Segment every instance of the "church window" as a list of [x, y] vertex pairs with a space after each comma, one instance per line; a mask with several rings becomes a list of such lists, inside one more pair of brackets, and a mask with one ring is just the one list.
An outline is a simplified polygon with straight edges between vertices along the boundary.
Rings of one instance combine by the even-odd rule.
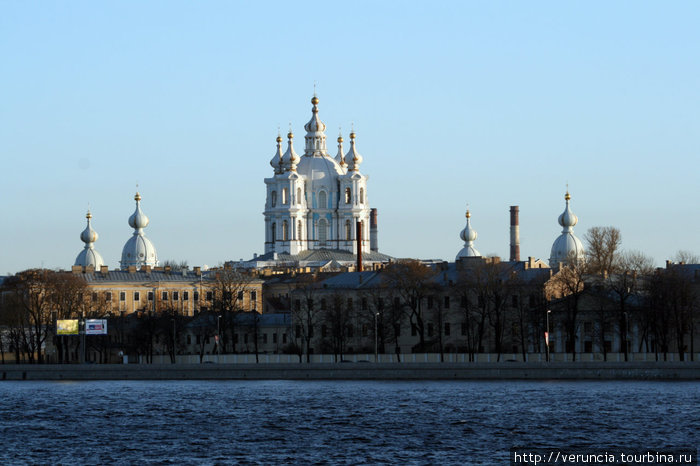
[[271, 242], [273, 242], [273, 244], [276, 240], [276, 223], [273, 222], [271, 226]]
[[277, 199], [277, 195], [276, 191], [272, 191], [271, 194], [271, 207], [276, 207]]
[[134, 301], [140, 301], [140, 292], [134, 292], [134, 293], [133, 297]]
[[321, 219], [318, 221], [317, 228], [318, 230], [317, 237], [320, 246], [326, 246], [327, 238], [327, 222], [325, 219]]
[[359, 201], [361, 204], [364, 203], [364, 188], [360, 188], [360, 196]]
[[105, 293], [105, 301], [110, 302], [112, 301], [112, 293], [108, 291], [106, 292]]
[[350, 204], [351, 202], [351, 188], [347, 187], [345, 190], [345, 202], [346, 204]]
[[301, 204], [302, 202], [302, 195], [301, 188], [297, 188], [297, 195], [296, 202], [297, 204]]
[[352, 239], [351, 236], [351, 224], [350, 220], [346, 220], [345, 225], [345, 232], [346, 240], [349, 241]]
[[297, 239], [300, 240], [302, 239], [302, 222], [299, 220], [297, 224]]
[[149, 301], [153, 301], [154, 299], [154, 293], [153, 291], [149, 291], [147, 295], [147, 300]]
[[283, 188], [282, 193], [282, 203], [283, 205], [287, 205], [289, 203], [288, 194], [288, 188]]
[[120, 301], [126, 301], [126, 293], [122, 291], [119, 296], [120, 296]]
[[285, 220], [282, 225], [283, 231], [282, 230], [283, 241], [288, 241], [289, 239], [289, 229], [288, 222]]
[[320, 191], [318, 195], [318, 208], [323, 209], [327, 208], [327, 195], [325, 191]]

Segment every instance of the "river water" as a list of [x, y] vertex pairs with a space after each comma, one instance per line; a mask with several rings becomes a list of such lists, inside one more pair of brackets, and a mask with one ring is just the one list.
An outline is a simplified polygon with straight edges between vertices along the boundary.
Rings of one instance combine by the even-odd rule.
[[312, 464], [509, 464], [509, 449], [514, 446], [568, 448], [631, 448], [698, 447], [700, 443], [700, 382], [468, 381], [150, 381], [30, 382], [0, 382], [0, 464], [42, 463], [85, 464]]

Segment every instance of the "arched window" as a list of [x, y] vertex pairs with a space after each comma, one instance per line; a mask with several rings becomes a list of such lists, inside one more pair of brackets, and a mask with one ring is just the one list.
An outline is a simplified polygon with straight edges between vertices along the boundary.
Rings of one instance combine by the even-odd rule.
[[345, 202], [346, 204], [350, 204], [351, 202], [351, 188], [349, 187], [348, 186], [345, 190]]
[[277, 200], [277, 195], [276, 191], [272, 191], [271, 194], [270, 198], [271, 200], [271, 206], [274, 207], [276, 206]]
[[327, 221], [324, 219], [320, 219], [318, 222], [317, 227], [318, 231], [317, 233], [317, 237], [320, 246], [326, 246], [327, 240]]
[[325, 191], [320, 191], [318, 195], [318, 208], [322, 209], [326, 209], [328, 207], [327, 204], [327, 195]]
[[302, 202], [302, 193], [301, 188], [297, 188], [297, 197], [296, 202], [297, 204], [301, 204]]
[[352, 225], [350, 220], [348, 218], [345, 223], [345, 232], [346, 240], [349, 241], [352, 239]]
[[360, 192], [359, 201], [361, 204], [364, 203], [364, 188], [360, 188]]
[[283, 232], [282, 230], [283, 241], [288, 241], [289, 239], [289, 226], [287, 221], [285, 219], [283, 222]]
[[288, 188], [283, 188], [282, 193], [282, 204], [286, 205], [289, 203], [288, 192]]
[[302, 240], [302, 223], [300, 219], [297, 224], [297, 240]]
[[271, 226], [271, 242], [273, 242], [273, 244], [276, 240], [276, 223], [273, 222]]

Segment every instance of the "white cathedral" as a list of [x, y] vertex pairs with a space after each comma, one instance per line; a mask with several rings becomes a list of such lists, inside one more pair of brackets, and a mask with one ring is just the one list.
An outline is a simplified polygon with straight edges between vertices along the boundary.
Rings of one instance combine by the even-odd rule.
[[[282, 152], [282, 138], [278, 134], [276, 151], [270, 163], [273, 169], [273, 176], [264, 180], [266, 187], [266, 200], [264, 213], [265, 229], [265, 253], [253, 261], [321, 261], [327, 259], [347, 262], [357, 255], [359, 247], [364, 257], [371, 262], [389, 260], [388, 256], [378, 253], [376, 209], [370, 209], [367, 190], [368, 176], [359, 171], [363, 159], [356, 147], [356, 136], [353, 130], [350, 134], [350, 146], [348, 152], [344, 152], [342, 135], [338, 137], [337, 153], [334, 158], [327, 151], [325, 125], [320, 119], [318, 107], [319, 99], [315, 96], [310, 100], [313, 106], [311, 120], [305, 125], [304, 152], [300, 157], [293, 147], [294, 134], [289, 130], [286, 151]], [[325, 254], [313, 254], [323, 250]]]

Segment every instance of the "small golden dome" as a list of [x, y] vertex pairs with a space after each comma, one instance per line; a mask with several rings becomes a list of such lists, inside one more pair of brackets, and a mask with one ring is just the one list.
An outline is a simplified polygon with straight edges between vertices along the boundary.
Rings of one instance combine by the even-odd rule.
[[287, 136], [289, 138], [287, 139], [292, 139], [294, 136], [292, 132], [290, 131]]
[[571, 197], [568, 191], [568, 189], [565, 195], [565, 200], [568, 201], [569, 201]]
[[319, 103], [319, 99], [314, 95], [312, 99], [311, 98], [311, 102], [313, 105], [317, 105]]
[[343, 141], [342, 135], [341, 137], [340, 135], [337, 139], [338, 144], [339, 143], [342, 143]]
[[87, 219], [91, 219], [92, 217], [91, 213], [88, 209], [86, 216]]
[[141, 197], [139, 193], [137, 191], [134, 197], [135, 202], [136, 201], [140, 201], [141, 199]]
[[468, 209], [466, 212], [466, 218], [470, 218], [471, 216], [470, 212]]
[[351, 139], [355, 139], [355, 135], [354, 131], [350, 133], [350, 137]]
[[282, 139], [280, 135], [278, 135], [276, 139], [277, 144], [278, 143], [281, 143], [282, 141]]

